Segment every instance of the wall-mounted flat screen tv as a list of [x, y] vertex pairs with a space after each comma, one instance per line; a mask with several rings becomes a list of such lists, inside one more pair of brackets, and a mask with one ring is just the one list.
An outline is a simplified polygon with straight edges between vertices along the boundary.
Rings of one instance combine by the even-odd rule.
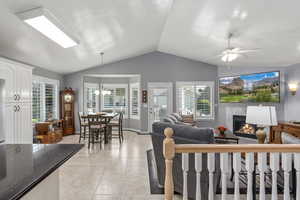
[[221, 103], [247, 103], [251, 102], [256, 103], [268, 103], [266, 102], [276, 103], [280, 102], [280, 72], [269, 72], [252, 74], [236, 76], [228, 77], [223, 77], [219, 79], [219, 97]]

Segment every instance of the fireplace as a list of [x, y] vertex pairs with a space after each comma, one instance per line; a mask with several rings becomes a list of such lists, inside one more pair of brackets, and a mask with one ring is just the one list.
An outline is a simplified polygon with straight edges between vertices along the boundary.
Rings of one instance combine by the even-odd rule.
[[246, 116], [240, 115], [233, 115], [233, 133], [238, 136], [252, 138], [256, 139], [256, 137], [255, 133], [257, 129], [257, 126], [252, 124], [247, 124], [246, 121]]

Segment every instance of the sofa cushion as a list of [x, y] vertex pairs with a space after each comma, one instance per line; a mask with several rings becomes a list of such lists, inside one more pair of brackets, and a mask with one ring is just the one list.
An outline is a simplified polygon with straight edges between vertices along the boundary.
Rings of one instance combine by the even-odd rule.
[[179, 121], [176, 117], [172, 115], [171, 115], [166, 116], [171, 119], [176, 123], [180, 122]]
[[161, 122], [156, 122], [151, 126], [153, 127], [152, 129], [154, 133], [157, 133], [162, 135], [163, 136], [165, 128], [167, 128], [169, 127], [173, 129], [174, 133], [173, 137], [178, 137], [186, 139], [199, 141], [201, 143], [214, 143], [214, 134], [213, 129], [209, 128], [199, 128], [185, 125], [177, 124], [173, 124]]
[[170, 115], [173, 115], [178, 121], [182, 121], [184, 119], [177, 113], [173, 113]]
[[171, 124], [175, 124], [175, 121], [172, 119], [168, 117], [165, 117], [163, 120], [163, 122]]

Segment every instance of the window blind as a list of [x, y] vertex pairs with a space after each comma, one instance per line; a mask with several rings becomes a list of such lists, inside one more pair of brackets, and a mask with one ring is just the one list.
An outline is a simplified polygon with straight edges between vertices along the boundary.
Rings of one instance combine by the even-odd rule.
[[195, 119], [213, 119], [214, 117], [214, 108], [213, 110], [214, 101], [213, 97], [214, 91], [214, 82], [202, 82], [198, 81], [200, 82], [177, 82], [176, 87], [176, 89], [177, 112], [178, 112], [185, 115], [189, 114], [193, 114]]
[[35, 123], [44, 121], [52, 119], [56, 119], [59, 117], [58, 114], [58, 81], [42, 77], [36, 76], [33, 77], [32, 88], [32, 122]]
[[45, 114], [46, 120], [52, 119], [56, 119], [57, 118], [56, 97], [56, 86], [52, 84], [45, 84]]
[[42, 100], [41, 95], [42, 87], [41, 83], [39, 83], [33, 82], [32, 85], [32, 122], [35, 123], [42, 121]]
[[[103, 84], [102, 87], [102, 101], [101, 106], [102, 110], [111, 109], [115, 112], [122, 112], [126, 118], [128, 115], [128, 85], [126, 84]], [[109, 92], [109, 94], [106, 93]]]
[[140, 117], [140, 106], [139, 104], [140, 100], [139, 87], [139, 83], [131, 83], [130, 86], [130, 118], [137, 119], [141, 118]]
[[96, 96], [96, 90], [99, 90], [99, 86], [98, 84], [90, 83], [85, 83], [85, 111], [94, 113], [98, 111], [99, 99], [97, 94]]

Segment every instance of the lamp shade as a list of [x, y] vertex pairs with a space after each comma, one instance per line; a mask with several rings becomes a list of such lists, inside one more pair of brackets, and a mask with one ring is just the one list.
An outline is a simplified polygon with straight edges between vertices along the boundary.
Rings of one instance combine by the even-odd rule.
[[275, 126], [278, 124], [277, 121], [276, 110], [274, 106], [248, 106], [247, 109], [246, 119], [246, 123], [250, 124], [254, 124], [264, 126]]

